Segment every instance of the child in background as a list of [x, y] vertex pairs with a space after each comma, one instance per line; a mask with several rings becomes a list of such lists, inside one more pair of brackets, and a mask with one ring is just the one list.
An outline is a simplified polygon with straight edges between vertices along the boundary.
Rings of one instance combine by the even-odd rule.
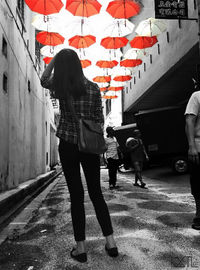
[[[128, 138], [126, 142], [126, 146], [131, 157], [131, 162], [135, 172], [135, 181], [134, 186], [140, 186], [141, 188], [145, 188], [146, 184], [146, 183], [143, 182], [142, 176], [143, 162], [146, 160], [148, 160], [148, 156], [146, 152], [145, 148], [141, 139], [141, 134], [139, 130], [137, 128], [133, 133], [133, 137]], [[138, 183], [139, 180], [139, 185]]]

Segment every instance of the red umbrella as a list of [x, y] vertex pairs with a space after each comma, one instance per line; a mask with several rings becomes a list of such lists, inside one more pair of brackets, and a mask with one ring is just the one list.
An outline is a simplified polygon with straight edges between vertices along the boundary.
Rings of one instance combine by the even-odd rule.
[[96, 42], [96, 37], [91, 35], [82, 36], [78, 35], [77, 35], [73, 37], [68, 40], [69, 41], [69, 45], [74, 47], [78, 49], [81, 48], [86, 48], [90, 46]]
[[113, 80], [118, 81], [123, 81], [121, 82], [126, 81], [133, 79], [132, 78], [132, 76], [128, 75], [122, 75], [118, 76], [115, 76], [113, 79]]
[[82, 68], [85, 68], [91, 65], [93, 63], [89, 60], [85, 59], [86, 60], [80, 60], [81, 62]]
[[66, 7], [66, 9], [74, 15], [74, 16], [89, 17], [91, 16], [99, 13], [102, 6], [101, 5], [98, 1], [94, 0], [67, 0]]
[[106, 10], [112, 17], [117, 18], [124, 18], [126, 19], [133, 16], [137, 15], [140, 11], [140, 5], [134, 1], [132, 0], [116, 0], [118, 1], [114, 1], [110, 2]]
[[93, 78], [93, 81], [96, 82], [102, 83], [106, 82], [110, 82], [111, 80], [111, 76], [97, 76]]
[[53, 14], [54, 13], [58, 13], [63, 6], [63, 4], [61, 0], [29, 0], [25, 0], [26, 3], [32, 11], [45, 15]]
[[108, 87], [107, 91], [108, 90], [113, 91], [119, 91], [124, 89], [124, 87]]
[[44, 45], [57, 46], [55, 45], [63, 44], [65, 39], [64, 37], [57, 33], [51, 32], [50, 32], [43, 31], [39, 32], [36, 36], [37, 41]]
[[108, 88], [106, 87], [101, 87], [100, 90], [102, 92], [108, 90]]
[[100, 67], [101, 68], [113, 68], [113, 67], [118, 65], [118, 62], [116, 60], [110, 61], [102, 60], [100, 60], [96, 62], [96, 65]]
[[110, 95], [106, 95], [102, 96], [102, 98], [107, 99], [113, 99], [119, 97], [117, 95], [113, 95], [109, 96]]
[[131, 40], [130, 43], [131, 47], [134, 48], [142, 49], [146, 48], [151, 47], [156, 43], [158, 42], [157, 37], [155, 36], [150, 37], [148, 36], [137, 36]]
[[108, 49], [115, 49], [120, 48], [124, 46], [128, 43], [128, 39], [124, 37], [107, 37], [102, 39], [100, 44], [105, 48]]
[[53, 58], [54, 57], [46, 57], [42, 59], [44, 60], [43, 61], [47, 64], [49, 64]]
[[127, 59], [120, 61], [120, 66], [129, 67], [134, 67], [142, 64], [142, 60], [140, 59]]

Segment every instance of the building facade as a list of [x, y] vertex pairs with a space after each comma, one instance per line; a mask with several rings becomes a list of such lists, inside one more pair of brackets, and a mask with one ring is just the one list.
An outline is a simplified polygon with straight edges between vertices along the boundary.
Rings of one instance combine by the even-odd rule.
[[38, 44], [35, 41], [35, 29], [31, 26], [31, 22], [33, 14], [25, 4], [23, 0], [1, 0], [0, 3], [0, 64], [0, 121], [1, 125], [0, 132], [0, 191], [7, 190], [16, 187], [21, 183], [25, 181], [36, 177], [48, 171], [53, 165], [57, 163], [57, 140], [55, 136], [54, 109], [48, 92], [43, 89], [40, 84], [40, 77], [44, 67], [40, 56]]
[[[123, 101], [123, 124], [134, 123], [134, 114], [142, 110], [152, 109], [176, 105], [182, 103], [187, 100], [193, 91], [193, 86], [192, 77], [197, 76], [197, 65], [200, 63], [199, 58], [199, 38], [198, 34], [199, 30], [198, 15], [198, 4], [197, 0], [188, 0], [188, 17], [193, 20], [180, 20], [176, 19], [170, 20], [163, 20], [167, 26], [167, 30], [158, 36], [158, 42], [151, 48], [146, 49], [146, 55], [142, 59], [143, 63], [139, 66], [134, 68], [133, 78], [126, 86], [123, 92], [122, 103]], [[130, 19], [137, 26], [141, 21], [151, 17], [155, 17], [155, 11], [154, 0], [143, 0], [140, 14]], [[137, 34], [133, 32], [128, 38], [130, 41]], [[124, 48], [124, 53], [130, 48], [130, 44]]]

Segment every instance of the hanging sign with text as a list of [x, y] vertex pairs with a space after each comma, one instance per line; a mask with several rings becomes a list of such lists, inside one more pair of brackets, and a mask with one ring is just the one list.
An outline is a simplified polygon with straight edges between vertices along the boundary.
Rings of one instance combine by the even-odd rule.
[[160, 19], [187, 19], [188, 17], [188, 5], [187, 0], [154, 0], [155, 2], [155, 18]]

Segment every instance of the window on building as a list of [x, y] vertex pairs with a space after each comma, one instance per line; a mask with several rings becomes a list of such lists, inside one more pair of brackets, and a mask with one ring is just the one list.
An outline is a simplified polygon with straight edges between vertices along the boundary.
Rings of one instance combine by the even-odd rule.
[[128, 87], [126, 87], [126, 92], [128, 95]]
[[170, 40], [169, 37], [169, 32], [168, 31], [166, 32], [167, 38], [167, 39], [168, 44]]
[[196, 0], [194, 0], [194, 7], [195, 11], [197, 8], [197, 4]]
[[106, 115], [108, 115], [111, 111], [111, 99], [107, 99], [109, 100], [106, 100]]
[[17, 0], [17, 8], [23, 21], [24, 21], [24, 0]]
[[48, 165], [48, 152], [46, 152], [46, 165]]
[[31, 84], [29, 79], [28, 81], [28, 91], [30, 94], [31, 90]]
[[159, 56], [160, 54], [160, 44], [157, 44], [158, 52]]
[[152, 55], [150, 53], [150, 62], [152, 65]]
[[8, 91], [8, 78], [6, 73], [4, 73], [3, 76], [3, 89], [6, 94]]
[[182, 20], [178, 19], [178, 24], [180, 30], [181, 27], [181, 21]]
[[141, 76], [140, 69], [138, 72], [138, 76], [140, 79]]
[[144, 63], [144, 71], [146, 71], [146, 63]]
[[130, 89], [132, 89], [132, 82], [130, 82]]
[[7, 42], [4, 36], [3, 35], [2, 42], [2, 51], [3, 55], [7, 58]]
[[40, 49], [41, 49], [43, 45], [39, 43], [36, 39], [37, 32], [38, 33], [41, 31], [37, 30], [35, 32], [35, 52], [36, 62], [40, 63], [41, 61], [41, 56]]
[[136, 77], [134, 77], [134, 84], [136, 84]]

